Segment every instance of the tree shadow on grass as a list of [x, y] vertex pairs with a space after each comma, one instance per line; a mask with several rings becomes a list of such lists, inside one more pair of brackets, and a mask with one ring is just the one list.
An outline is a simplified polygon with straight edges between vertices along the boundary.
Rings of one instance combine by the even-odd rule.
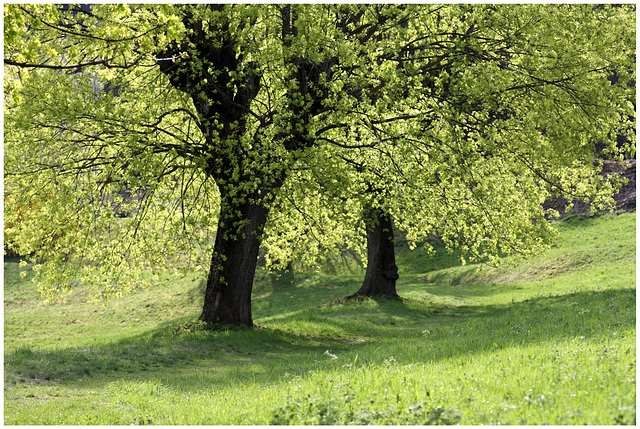
[[[381, 346], [387, 354], [413, 356], [419, 361], [424, 357], [425, 343], [447, 342], [447, 347], [429, 349], [429, 361], [435, 361], [459, 354], [481, 353], [497, 347], [532, 344], [580, 335], [592, 337], [607, 336], [613, 331], [621, 332], [635, 330], [635, 289], [614, 290], [579, 292], [563, 295], [534, 298], [506, 305], [469, 306], [446, 309], [413, 304], [409, 301], [383, 299], [370, 302], [362, 301], [313, 309], [287, 316], [280, 320], [294, 327], [296, 323], [329, 326], [344, 333], [340, 338], [314, 337], [313, 332], [299, 333], [275, 329], [217, 331], [175, 335], [171, 333], [171, 324], [164, 325], [147, 334], [114, 344], [88, 348], [39, 351], [23, 348], [5, 355], [5, 385], [30, 384], [75, 383], [88, 377], [98, 384], [119, 379], [133, 379], [159, 377], [176, 386], [193, 386], [189, 382], [225, 384], [248, 382], [267, 384], [288, 374], [302, 373], [344, 363], [324, 354], [329, 347], [336, 354], [359, 354], [363, 361], [374, 358]], [[364, 332], [369, 336], [365, 341], [356, 341]]]
[[297, 356], [312, 355], [321, 356], [326, 347], [318, 344], [301, 344], [298, 338], [293, 335], [269, 329], [256, 330], [244, 329], [221, 331], [206, 331], [178, 334], [173, 334], [176, 323], [167, 323], [151, 332], [112, 344], [92, 347], [37, 351], [26, 348], [21, 348], [5, 355], [5, 385], [73, 382], [87, 378], [106, 379], [145, 377], [145, 373], [152, 376], [168, 375], [182, 367], [188, 368], [198, 361], [209, 361], [221, 379], [242, 379], [246, 365], [259, 366], [270, 359], [281, 359], [283, 354], [290, 354], [293, 348]]
[[[311, 312], [301, 312], [279, 319], [280, 323], [293, 326], [297, 324], [315, 324], [329, 331], [340, 332], [343, 338], [368, 338], [357, 345], [344, 341], [333, 346], [336, 351], [347, 351], [360, 346], [358, 353], [362, 356], [362, 347], [372, 342], [378, 349], [383, 342], [388, 354], [404, 352], [393, 348], [414, 348], [413, 352], [404, 351], [405, 355], [419, 356], [418, 350], [426, 343], [437, 344], [446, 341], [448, 347], [437, 347], [429, 352], [429, 360], [437, 360], [459, 354], [481, 353], [499, 347], [535, 345], [543, 342], [580, 336], [595, 337], [608, 337], [613, 331], [624, 332], [635, 330], [635, 313], [636, 291], [632, 288], [614, 290], [575, 292], [561, 295], [538, 297], [508, 304], [461, 306], [430, 306], [408, 300], [373, 299], [351, 302]], [[307, 333], [307, 341], [314, 341], [314, 333]]]

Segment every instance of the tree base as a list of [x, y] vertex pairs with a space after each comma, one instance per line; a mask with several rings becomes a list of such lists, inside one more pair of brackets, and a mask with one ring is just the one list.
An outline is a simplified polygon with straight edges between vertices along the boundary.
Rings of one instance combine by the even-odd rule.
[[397, 294], [393, 295], [381, 295], [383, 294], [375, 295], [371, 295], [354, 294], [338, 299], [335, 303], [339, 304], [356, 301], [364, 301], [370, 299], [375, 300], [379, 299], [396, 300], [402, 301], [406, 300]]
[[207, 331], [215, 332], [226, 331], [263, 330], [268, 328], [263, 326], [255, 325], [250, 326], [219, 323], [208, 323], [200, 319], [197, 319], [180, 326], [172, 332], [177, 336], [184, 334]]

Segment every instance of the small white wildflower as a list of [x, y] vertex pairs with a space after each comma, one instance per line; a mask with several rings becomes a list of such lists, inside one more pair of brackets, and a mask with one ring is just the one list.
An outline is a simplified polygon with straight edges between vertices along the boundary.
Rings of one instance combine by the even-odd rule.
[[333, 359], [338, 359], [338, 356], [334, 354], [332, 354], [330, 350], [325, 350], [324, 355], [326, 355], [332, 358]]

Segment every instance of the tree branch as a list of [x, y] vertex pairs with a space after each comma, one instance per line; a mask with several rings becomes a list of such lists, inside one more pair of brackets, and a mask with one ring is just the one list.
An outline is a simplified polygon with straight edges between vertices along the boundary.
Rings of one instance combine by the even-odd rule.
[[74, 64], [70, 65], [57, 65], [43, 64], [20, 62], [4, 58], [4, 64], [25, 68], [41, 68], [59, 70], [69, 69], [73, 69], [90, 66], [99, 65], [103, 65], [109, 68], [126, 68], [129, 66], [121, 66], [117, 65], [109, 64], [109, 59], [91, 61], [83, 63]]

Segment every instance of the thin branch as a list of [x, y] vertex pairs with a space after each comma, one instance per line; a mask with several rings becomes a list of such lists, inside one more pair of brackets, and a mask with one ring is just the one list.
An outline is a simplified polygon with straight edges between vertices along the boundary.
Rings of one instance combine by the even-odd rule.
[[90, 34], [79, 32], [72, 31], [68, 29], [54, 25], [44, 20], [25, 8], [20, 8], [21, 10], [40, 22], [46, 26], [58, 31], [72, 35], [86, 38], [91, 39], [103, 41], [109, 43], [114, 43], [125, 42], [135, 40], [144, 36], [162, 27], [167, 25], [167, 23], [161, 23], [140, 34], [132, 36], [119, 39], [115, 39], [103, 38], [95, 36]]
[[24, 68], [41, 68], [58, 70], [69, 69], [73, 69], [90, 66], [99, 65], [103, 65], [109, 68], [127, 68], [127, 66], [115, 65], [109, 63], [109, 59], [100, 60], [92, 61], [70, 65], [57, 65], [43, 64], [20, 62], [5, 58], [4, 61], [5, 64]]
[[332, 139], [324, 137], [317, 137], [316, 140], [325, 141], [335, 146], [337, 146], [341, 148], [350, 149], [372, 148], [375, 146], [375, 143], [368, 144], [350, 145], [340, 143]]

